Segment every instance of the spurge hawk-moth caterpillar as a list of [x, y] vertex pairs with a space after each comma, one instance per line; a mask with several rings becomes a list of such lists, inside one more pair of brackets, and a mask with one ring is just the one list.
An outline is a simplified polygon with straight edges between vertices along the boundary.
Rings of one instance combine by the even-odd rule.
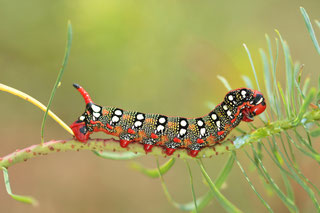
[[122, 109], [114, 107], [103, 107], [94, 103], [88, 93], [78, 84], [74, 84], [74, 87], [80, 92], [84, 99], [86, 104], [85, 112], [70, 126], [72, 129], [77, 140], [85, 142], [89, 139], [89, 135], [95, 132], [101, 131], [114, 136], [119, 137], [121, 147], [127, 147], [130, 143], [135, 142], [143, 144], [146, 152], [150, 152], [153, 146], [158, 146], [162, 147], [167, 155], [172, 155], [176, 149], [186, 149], [192, 157], [196, 157], [199, 151], [204, 147], [213, 146], [225, 139], [232, 129], [239, 125], [241, 121], [249, 122], [253, 121], [253, 117], [263, 112], [266, 108], [265, 100], [261, 92], [247, 88], [241, 88], [229, 91], [222, 102], [218, 105], [208, 114], [201, 117], [194, 118], [174, 117], [169, 117], [164, 115], [144, 113], [133, 111], [126, 111]]

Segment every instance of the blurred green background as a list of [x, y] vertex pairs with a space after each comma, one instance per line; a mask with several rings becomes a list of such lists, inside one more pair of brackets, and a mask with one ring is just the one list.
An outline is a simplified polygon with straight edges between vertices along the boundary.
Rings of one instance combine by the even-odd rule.
[[[85, 107], [82, 99], [72, 86], [75, 81], [88, 90], [95, 102], [102, 105], [111, 105], [132, 110], [190, 117], [203, 115], [209, 111], [207, 102], [219, 103], [227, 91], [216, 76], [221, 75], [227, 78], [233, 88], [245, 86], [240, 75], [253, 76], [248, 58], [241, 43], [246, 43], [251, 51], [261, 83], [263, 83], [262, 70], [258, 49], [266, 46], [264, 34], [268, 33], [272, 38], [276, 36], [274, 29], [278, 29], [289, 44], [294, 59], [306, 64], [303, 77], [319, 75], [319, 59], [310, 39], [298, 7], [304, 6], [312, 19], [320, 18], [320, 2], [315, 0], [225, 1], [136, 0], [48, 1], [33, 0], [27, 1], [0, 1], [0, 82], [28, 93], [42, 102], [47, 103], [63, 58], [66, 39], [67, 21], [71, 20], [73, 28], [73, 42], [69, 62], [51, 109], [69, 125], [78, 117]], [[128, 168], [127, 162], [100, 159], [91, 153], [83, 151], [79, 153], [59, 153], [41, 157], [16, 165], [9, 169], [13, 193], [32, 195], [40, 200], [40, 206], [36, 208], [16, 202], [6, 194], [2, 176], [0, 180], [0, 212], [177, 212], [166, 200], [159, 180], [152, 180]], [[1, 134], [0, 157], [15, 150], [40, 142], [40, 129], [43, 113], [32, 105], [11, 95], [0, 92]], [[235, 166], [222, 192], [228, 198], [246, 212], [266, 211], [247, 183], [239, 168]], [[179, 203], [192, 200], [187, 170], [184, 162], [179, 159], [175, 166], [165, 177], [170, 191]], [[243, 158], [242, 162], [258, 190], [277, 212], [287, 211], [276, 196], [265, 190], [260, 179], [252, 169], [248, 160]], [[69, 134], [49, 118], [46, 125], [45, 140], [70, 138]], [[211, 176], [215, 177], [226, 161], [226, 156], [218, 156], [204, 161]], [[312, 205], [310, 199], [295, 183], [297, 205], [305, 212], [309, 212]], [[320, 168], [313, 162], [301, 157], [303, 171], [319, 186], [318, 175], [312, 168]], [[194, 162], [190, 162], [194, 171], [196, 192], [199, 197], [208, 190], [202, 183], [200, 171]], [[224, 212], [218, 202], [214, 201], [204, 212]], [[265, 163], [281, 187], [280, 175], [272, 163]], [[138, 160], [151, 168], [156, 166], [154, 157], [148, 156]], [[283, 58], [281, 53], [278, 69], [280, 82], [284, 80]]]

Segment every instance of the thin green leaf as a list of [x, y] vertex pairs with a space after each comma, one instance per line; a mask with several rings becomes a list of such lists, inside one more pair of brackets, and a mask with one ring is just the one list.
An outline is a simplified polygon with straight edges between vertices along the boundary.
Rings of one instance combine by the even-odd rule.
[[[268, 100], [270, 104], [271, 109], [276, 113], [276, 107], [274, 101], [275, 96], [273, 95], [271, 81], [271, 76], [269, 64], [266, 54], [263, 49], [259, 49], [260, 55], [261, 55], [261, 59], [263, 63], [264, 73], [264, 80], [267, 92], [267, 96], [270, 97]], [[267, 115], [269, 119], [269, 114], [267, 114]]]
[[[227, 162], [219, 174], [214, 183], [218, 189], [220, 189], [222, 185], [226, 180], [231, 171], [232, 170], [235, 159], [233, 155], [231, 153], [230, 155]], [[197, 201], [198, 206], [198, 210], [200, 211], [209, 204], [209, 203], [213, 198], [215, 196], [210, 190], [207, 194]]]
[[246, 87], [253, 89], [254, 89], [251, 79], [247, 76], [243, 75], [241, 76], [246, 85]]
[[[179, 209], [183, 211], [189, 211], [196, 212], [194, 201], [185, 204], [181, 204], [173, 200], [172, 196], [171, 196], [163, 179], [161, 175], [161, 180], [164, 192], [165, 192], [166, 196], [172, 205]], [[228, 160], [215, 181], [215, 183], [218, 189], [220, 189], [222, 185], [225, 181], [233, 167], [234, 159], [233, 155], [230, 155]], [[210, 190], [208, 193], [201, 197], [197, 199], [197, 210], [200, 211], [206, 207], [210, 202], [213, 199], [214, 195]]]
[[[303, 7], [300, 7], [300, 10], [302, 14], [307, 28], [309, 32], [309, 34], [315, 47], [317, 52], [318, 52], [319, 55], [320, 53], [320, 49], [319, 44], [316, 38], [315, 33], [312, 26], [311, 22], [308, 15], [306, 11]], [[316, 21], [316, 23], [317, 24], [319, 28], [320, 26], [318, 21]]]
[[256, 190], [249, 178], [244, 170], [242, 166], [236, 157], [236, 154], [233, 150], [233, 154], [240, 169], [244, 175], [247, 181], [251, 187], [252, 189], [256, 194], [265, 207], [267, 208], [269, 212], [273, 212], [273, 211], [269, 205]]
[[294, 121], [294, 124], [297, 125], [300, 123], [303, 117], [303, 116], [306, 112], [306, 111], [310, 104], [313, 100], [315, 96], [316, 92], [316, 89], [315, 88], [311, 88], [310, 92], [309, 92], [304, 101], [301, 107], [300, 106], [300, 110], [298, 114], [298, 115]]
[[289, 48], [286, 42], [287, 41], [284, 41], [279, 31], [277, 29], [276, 32], [278, 35], [280, 39], [283, 48], [284, 58], [285, 56], [286, 74], [286, 81], [286, 102], [285, 106], [290, 115], [292, 115], [292, 110], [290, 110], [294, 103], [292, 103], [293, 97], [294, 78], [294, 76], [293, 65]]
[[215, 184], [214, 184], [209, 176], [206, 171], [201, 160], [202, 159], [197, 159], [197, 162], [201, 170], [203, 176], [206, 180], [209, 185], [212, 192], [215, 196], [219, 202], [224, 208], [227, 212], [231, 212], [234, 213], [239, 212], [243, 212], [240, 210], [233, 204], [228, 200], [226, 199], [224, 195], [221, 194], [221, 193]]
[[[294, 81], [295, 83], [296, 89], [297, 89], [299, 93], [302, 98], [302, 100], [305, 99], [305, 97], [300, 87], [301, 72], [303, 68], [303, 65], [300, 66], [300, 68], [298, 64], [296, 65], [295, 66], [295, 70], [299, 70], [300, 71], [296, 73]], [[301, 104], [299, 101], [299, 105]], [[300, 100], [301, 102], [301, 99], [299, 99]], [[298, 81], [297, 79], [298, 77]]]
[[[304, 181], [309, 184], [316, 190], [319, 195], [320, 195], [320, 191], [308, 178], [304, 176], [302, 172], [300, 170], [296, 162], [295, 161], [291, 162], [289, 158], [287, 158], [289, 161], [290, 165], [301, 178], [303, 178]], [[285, 132], [286, 136], [288, 142], [296, 144], [288, 134], [289, 133]], [[280, 134], [280, 137], [281, 141], [283, 140], [281, 136]]]
[[232, 90], [232, 89], [230, 85], [226, 79], [227, 78], [222, 77], [224, 76], [217, 75], [217, 77], [223, 84], [227, 89], [228, 91]]
[[113, 152], [107, 152], [93, 151], [93, 153], [100, 157], [107, 159], [116, 160], [127, 160], [134, 159], [138, 157], [142, 156], [144, 155], [140, 153], [128, 152], [123, 152], [119, 153]]
[[270, 63], [272, 71], [273, 83], [273, 94], [276, 94], [269, 97], [271, 98], [273, 97], [274, 102], [276, 110], [276, 114], [279, 120], [281, 112], [280, 107], [280, 103], [279, 92], [277, 87], [276, 72], [276, 68], [278, 59], [279, 47], [279, 43], [277, 39], [276, 40], [276, 56], [275, 63], [273, 59], [271, 40], [270, 42], [270, 40], [269, 36], [267, 34], [265, 35], [268, 46], [269, 55], [270, 59]]
[[33, 206], [37, 206], [38, 204], [37, 200], [29, 196], [26, 196], [16, 195], [12, 193], [10, 185], [9, 177], [7, 169], [4, 167], [2, 167], [4, 178], [5, 186], [8, 194], [14, 199], [20, 202], [26, 203], [28, 204], [32, 204]]
[[160, 168], [158, 159], [156, 160], [158, 171], [158, 177], [160, 177], [161, 184], [164, 191], [166, 197], [171, 204], [175, 207], [182, 211], [190, 211], [190, 208], [194, 207], [194, 203], [192, 203], [192, 205], [181, 204], [175, 201], [169, 192], [166, 184], [162, 175], [161, 169]]
[[[305, 191], [306, 191], [313, 202], [317, 210], [317, 212], [320, 212], [320, 207], [318, 202], [316, 198], [314, 193], [310, 187], [303, 181], [301, 179], [295, 172], [291, 165], [289, 164], [285, 158], [283, 158], [286, 165], [289, 169], [293, 175], [294, 176], [294, 180], [301, 186], [302, 186]], [[279, 153], [283, 156], [283, 155], [279, 148], [277, 147]]]
[[170, 159], [160, 167], [158, 168], [152, 169], [148, 169], [143, 166], [140, 164], [136, 162], [131, 162], [130, 165], [131, 168], [144, 174], [151, 178], [158, 178], [160, 177], [159, 170], [161, 174], [162, 175], [169, 171], [174, 164], [175, 162], [175, 158], [172, 158]]
[[246, 51], [249, 58], [250, 62], [255, 78], [257, 86], [259, 91], [261, 91], [258, 80], [257, 76], [253, 62], [250, 52], [246, 45], [246, 44], [243, 43], [243, 45]]
[[195, 208], [195, 212], [198, 212], [197, 203], [197, 201], [194, 189], [193, 180], [192, 173], [189, 165], [187, 161], [185, 159], [185, 162], [187, 166], [188, 171], [190, 178], [190, 183], [192, 192], [193, 200]]
[[320, 29], [320, 22], [317, 20], [315, 20], [315, 22]]
[[257, 154], [252, 144], [250, 144], [253, 151], [254, 156], [256, 156], [258, 160], [258, 162], [260, 166], [262, 171], [265, 175], [268, 181], [279, 197], [283, 202], [289, 209], [291, 211], [298, 212], [298, 209], [294, 202], [282, 192], [278, 186], [271, 177], [259, 158], [258, 159]]
[[304, 82], [303, 86], [302, 91], [304, 95], [306, 94], [309, 88], [310, 83], [310, 79], [311, 78], [307, 77]]
[[[284, 107], [285, 106], [287, 106], [287, 104], [285, 96], [282, 88], [280, 82], [278, 82], [278, 89], [282, 99]], [[287, 108], [289, 107], [285, 107], [286, 115], [288, 118], [289, 116], [289, 110], [291, 110]]]
[[68, 30], [67, 41], [64, 59], [60, 70], [54, 86], [50, 96], [46, 111], [44, 115], [41, 127], [41, 142], [43, 145], [44, 141], [44, 128], [48, 113], [49, 110], [53, 99], [55, 94], [56, 90], [61, 82], [61, 79], [68, 61], [69, 56], [71, 47], [72, 39], [72, 28], [70, 20], [68, 23]]

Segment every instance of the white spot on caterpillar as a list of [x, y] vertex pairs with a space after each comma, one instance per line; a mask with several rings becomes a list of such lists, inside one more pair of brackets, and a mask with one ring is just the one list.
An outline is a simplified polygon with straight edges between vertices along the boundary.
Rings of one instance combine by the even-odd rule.
[[227, 113], [228, 116], [231, 116], [232, 112], [231, 114], [231, 111], [228, 110]]
[[228, 106], [226, 105], [224, 105], [223, 108], [224, 110], [228, 110]]
[[142, 122], [140, 121], [136, 121], [134, 124], [135, 127], [138, 127], [142, 125]]
[[182, 137], [185, 133], [186, 135], [187, 130], [185, 129], [180, 129], [180, 134]]
[[229, 95], [228, 98], [231, 102], [233, 100], [233, 96], [231, 95]]
[[122, 115], [122, 111], [118, 109], [119, 110], [115, 110], [114, 114], [118, 116], [121, 116]]
[[157, 129], [158, 133], [159, 131], [163, 131], [165, 127], [162, 125], [158, 125]]
[[213, 113], [211, 116], [212, 119], [215, 120], [217, 119], [217, 115]]
[[200, 130], [200, 134], [203, 136], [204, 134], [205, 136], [206, 130], [205, 128], [201, 128]]
[[216, 124], [218, 128], [220, 128], [221, 122], [219, 121], [217, 121]]
[[93, 104], [91, 107], [94, 112], [99, 112], [101, 109], [102, 108], [98, 106]]
[[247, 91], [243, 90], [241, 91], [241, 95], [245, 97], [246, 96], [246, 92]]
[[117, 122], [119, 121], [119, 117], [117, 116], [113, 116], [112, 118], [112, 122], [116, 123]]
[[93, 113], [94, 117], [99, 118], [100, 117], [100, 113], [94, 112]]
[[180, 125], [184, 127], [188, 124], [187, 123], [185, 120], [181, 120]]
[[137, 114], [137, 119], [139, 120], [143, 120], [144, 119], [144, 115], [142, 114]]
[[201, 127], [202, 125], [203, 127], [203, 121], [202, 120], [198, 120], [197, 123], [197, 125]]
[[163, 123], [162, 124], [166, 122], [166, 119], [163, 117], [162, 116], [159, 120], [159, 123]]
[[80, 116], [79, 120], [82, 121], [85, 119], [85, 116]]

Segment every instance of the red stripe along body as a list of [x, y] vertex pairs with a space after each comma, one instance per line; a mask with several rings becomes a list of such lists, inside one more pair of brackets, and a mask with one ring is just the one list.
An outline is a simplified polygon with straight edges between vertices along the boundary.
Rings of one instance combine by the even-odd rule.
[[108, 134], [116, 136], [120, 138], [120, 146], [125, 147], [132, 142], [138, 142], [143, 144], [146, 152], [150, 152], [153, 146], [158, 146], [163, 147], [167, 155], [171, 155], [176, 149], [187, 149], [194, 158], [203, 147], [212, 146], [225, 139], [229, 132], [243, 121], [249, 122], [253, 120], [253, 117], [261, 113], [265, 110], [266, 106], [265, 100], [262, 94], [258, 91], [246, 88], [241, 88], [228, 92], [223, 101], [208, 114], [204, 116], [196, 118], [170, 117], [158, 114], [143, 113], [132, 111], [126, 111], [122, 109], [113, 107], [103, 107], [93, 103], [89, 95], [81, 86], [74, 84], [74, 86], [81, 94], [85, 100], [86, 106], [85, 112], [71, 126], [77, 140], [85, 142], [89, 139], [89, 135], [95, 132], [103, 131]]

